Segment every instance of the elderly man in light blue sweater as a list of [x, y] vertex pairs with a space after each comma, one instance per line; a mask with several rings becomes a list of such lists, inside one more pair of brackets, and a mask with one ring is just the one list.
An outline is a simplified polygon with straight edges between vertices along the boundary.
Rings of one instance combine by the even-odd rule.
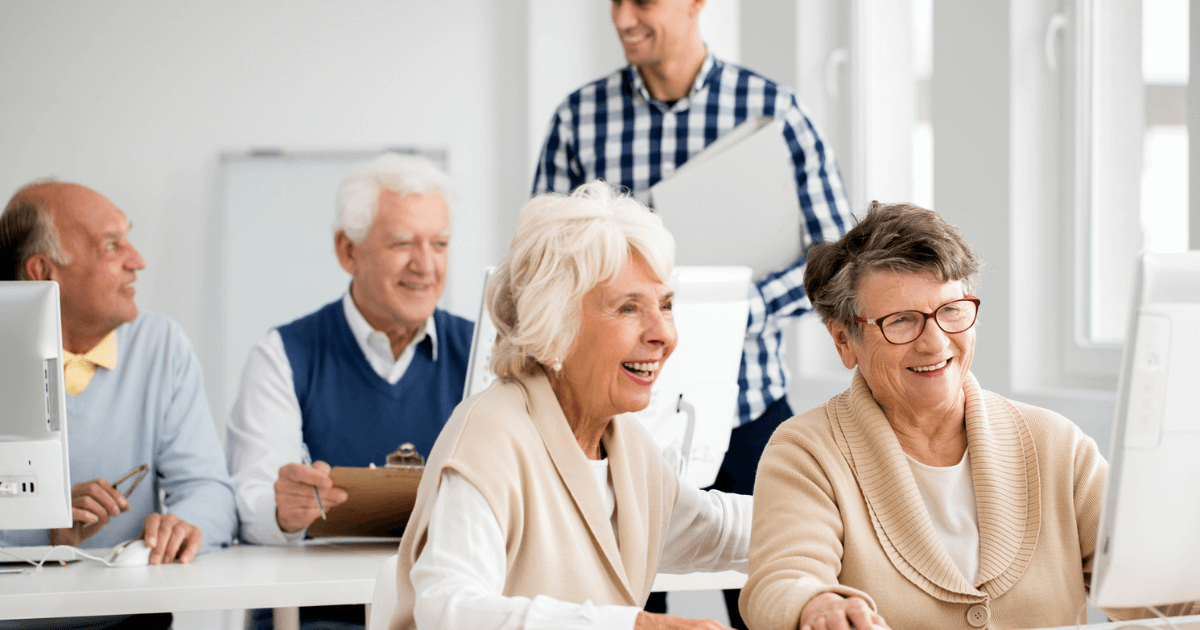
[[[123, 213], [101, 194], [77, 184], [43, 181], [19, 189], [0, 217], [0, 280], [55, 280], [60, 287], [74, 527], [54, 530], [0, 531], [0, 546], [62, 544], [84, 547], [107, 547], [141, 536], [151, 550], [150, 563], [190, 562], [197, 554], [232, 542], [237, 526], [235, 497], [204, 390], [200, 366], [188, 339], [178, 325], [163, 315], [139, 312], [134, 300], [134, 282], [145, 261], [127, 239], [130, 223]], [[147, 478], [135, 489], [130, 480], [114, 488], [120, 476], [144, 464]], [[149, 627], [143, 618], [135, 627]]]

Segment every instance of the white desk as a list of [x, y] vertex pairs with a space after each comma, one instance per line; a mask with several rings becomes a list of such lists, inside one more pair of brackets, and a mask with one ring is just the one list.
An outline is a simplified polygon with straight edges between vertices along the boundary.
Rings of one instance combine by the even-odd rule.
[[668, 591], [712, 590], [741, 589], [748, 575], [735, 571], [725, 571], [714, 573], [697, 573], [681, 575], [657, 574], [653, 587], [653, 591]]
[[[348, 544], [281, 547], [242, 545], [197, 557], [192, 563], [112, 569], [86, 560], [63, 567], [56, 564], [19, 574], [0, 574], [0, 620], [68, 616], [127, 614], [201, 610], [276, 608], [284, 627], [296, 623], [295, 607], [346, 604], [370, 604], [376, 577], [383, 560], [397, 551], [396, 542], [373, 544]], [[721, 573], [680, 575], [660, 574], [655, 581], [654, 590], [676, 591], [738, 588], [745, 582], [745, 574], [730, 571]]]
[[366, 544], [290, 547], [267, 547], [243, 545], [199, 556], [189, 565], [176, 564], [113, 569], [87, 560], [64, 567], [47, 563], [41, 570], [18, 574], [0, 574], [0, 619], [10, 619], [254, 608], [284, 608], [313, 605], [360, 604], [371, 602], [376, 575], [383, 560], [397, 551], [396, 543]]
[[[1138, 620], [1111, 622], [1080, 626], [1078, 627], [1088, 630], [1109, 630], [1134, 629], [1169, 630], [1172, 625], [1180, 630], [1200, 630], [1200, 614], [1191, 616], [1173, 617], [1167, 620], [1156, 618]], [[1044, 630], [1076, 630], [1077, 626], [1066, 626], [1066, 627], [1046, 629]]]

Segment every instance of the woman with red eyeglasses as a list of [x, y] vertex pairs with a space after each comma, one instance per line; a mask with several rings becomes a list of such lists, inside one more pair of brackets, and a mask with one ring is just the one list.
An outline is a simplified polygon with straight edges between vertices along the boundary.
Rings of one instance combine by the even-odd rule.
[[[809, 253], [804, 289], [832, 337], [844, 366], [855, 371], [850, 388], [827, 403], [790, 419], [776, 430], [760, 462], [755, 490], [750, 574], [741, 596], [741, 608], [751, 628], [761, 630], [867, 630], [874, 626], [908, 629], [1032, 628], [1073, 625], [1086, 599], [1107, 466], [1094, 441], [1060, 414], [1003, 398], [982, 388], [970, 371], [980, 299], [975, 298], [980, 262], [958, 229], [933, 212], [911, 205], [885, 205], [875, 202], [861, 222], [838, 241], [814, 244]], [[1108, 610], [1108, 615], [1121, 618], [1153, 616], [1149, 610]], [[1186, 614], [1192, 604], [1174, 605], [1168, 614]]]

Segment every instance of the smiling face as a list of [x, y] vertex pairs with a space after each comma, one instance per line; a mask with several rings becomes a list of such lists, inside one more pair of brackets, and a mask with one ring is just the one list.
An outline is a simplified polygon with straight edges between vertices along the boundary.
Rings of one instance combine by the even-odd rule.
[[697, 19], [704, 0], [613, 0], [611, 8], [612, 19], [622, 45], [627, 62], [638, 67], [663, 63], [687, 50], [694, 38], [698, 38]]
[[86, 187], [73, 184], [47, 184], [44, 190], [30, 191], [46, 199], [48, 208], [60, 236], [64, 253], [71, 263], [59, 266], [43, 256], [49, 271], [47, 279], [58, 281], [61, 291], [61, 312], [65, 344], [71, 351], [85, 351], [118, 326], [137, 318], [138, 310], [134, 300], [136, 272], [145, 268], [144, 259], [127, 239], [130, 223], [124, 214], [102, 195]]
[[[829, 327], [846, 368], [858, 367], [877, 401], [891, 420], [901, 415], [913, 418], [948, 415], [961, 418], [963, 403], [962, 387], [971, 363], [976, 336], [974, 327], [960, 333], [946, 334], [934, 321], [927, 321], [924, 330], [915, 341], [902, 345], [894, 345], [885, 340], [878, 326], [864, 324], [861, 338], [856, 340], [843, 325], [832, 321]], [[960, 281], [943, 282], [930, 273], [913, 274], [884, 271], [870, 271], [863, 277], [859, 290], [863, 318], [879, 318], [898, 311], [914, 310], [927, 313], [950, 301], [967, 297]]]
[[450, 238], [449, 214], [444, 200], [437, 193], [426, 195], [411, 194], [403, 196], [385, 189], [378, 198], [378, 209], [368, 232], [361, 243], [354, 243], [342, 232], [338, 232], [335, 241], [340, 264], [353, 276], [351, 292], [356, 306], [372, 327], [389, 334], [400, 329], [416, 329], [433, 313], [444, 288]]
[[641, 254], [633, 253], [610, 283], [601, 283], [586, 294], [582, 303], [581, 326], [570, 353], [562, 362], [562, 370], [552, 380], [565, 414], [574, 423], [606, 423], [608, 418], [616, 414], [644, 409], [650, 402], [650, 390], [666, 360], [675, 349], [677, 338], [672, 312], [673, 293], [655, 274]]

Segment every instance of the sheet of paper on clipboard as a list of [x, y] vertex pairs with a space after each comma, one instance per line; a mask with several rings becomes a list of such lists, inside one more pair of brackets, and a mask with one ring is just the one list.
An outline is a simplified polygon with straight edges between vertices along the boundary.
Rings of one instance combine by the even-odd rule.
[[346, 502], [328, 509], [326, 520], [317, 519], [308, 529], [309, 537], [392, 537], [401, 535], [414, 506], [418, 488], [423, 470], [419, 468], [402, 469], [382, 467], [371, 468], [333, 467], [330, 474], [334, 485], [346, 489], [350, 497]]
[[792, 263], [802, 254], [801, 217], [793, 163], [783, 136], [783, 121], [766, 117], [748, 120], [719, 138], [649, 190], [651, 202], [676, 241], [676, 266], [750, 266], [755, 280]]

